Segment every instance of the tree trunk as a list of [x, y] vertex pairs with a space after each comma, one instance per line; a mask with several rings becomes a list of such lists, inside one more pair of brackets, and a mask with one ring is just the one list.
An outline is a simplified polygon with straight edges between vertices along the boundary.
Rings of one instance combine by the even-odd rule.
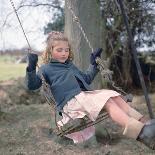
[[[72, 10], [73, 10], [75, 14], [79, 19], [79, 21], [89, 40], [94, 50], [95, 49], [102, 46], [103, 50], [105, 46], [105, 42], [104, 38], [105, 34], [104, 30], [105, 30], [104, 22], [101, 16], [99, 5], [97, 1], [79, 0], [68, 0]], [[76, 21], [74, 20], [70, 10], [67, 5], [67, 0], [65, 3], [65, 32], [70, 42], [74, 55], [74, 62], [80, 69], [84, 71], [88, 68], [90, 61], [90, 56], [91, 50], [82, 33]], [[93, 83], [93, 88], [101, 88], [101, 87], [103, 83], [97, 81], [101, 81], [101, 78], [99, 74]], [[105, 53], [103, 52], [101, 57], [105, 57]]]

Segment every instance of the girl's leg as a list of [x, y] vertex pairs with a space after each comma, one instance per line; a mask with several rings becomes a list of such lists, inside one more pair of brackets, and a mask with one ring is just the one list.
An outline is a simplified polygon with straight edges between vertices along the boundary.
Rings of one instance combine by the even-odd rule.
[[140, 141], [152, 149], [154, 149], [155, 151], [155, 124], [154, 122], [150, 122], [150, 124], [145, 124], [131, 117], [125, 112], [110, 98], [106, 103], [105, 106], [106, 111], [108, 112], [113, 121], [117, 122], [117, 123], [123, 127], [124, 127], [123, 135], [127, 136], [128, 137], [133, 138], [139, 141]]
[[143, 116], [143, 115], [133, 108], [128, 104], [119, 96], [115, 97], [112, 98], [112, 99], [123, 111], [131, 117], [136, 118], [134, 119], [139, 120], [144, 117]]
[[129, 117], [126, 113], [126, 112], [123, 111], [114, 101], [110, 98], [105, 105], [105, 108], [108, 113], [113, 121], [117, 122], [117, 123], [123, 127], [125, 127], [125, 126], [127, 123], [129, 119]]
[[111, 98], [106, 102], [105, 107], [105, 108], [108, 113], [112, 119], [114, 121], [120, 125], [124, 128], [124, 130], [123, 134], [129, 137], [134, 138], [136, 139], [138, 136], [140, 132], [144, 125], [144, 124], [131, 117], [124, 112]]

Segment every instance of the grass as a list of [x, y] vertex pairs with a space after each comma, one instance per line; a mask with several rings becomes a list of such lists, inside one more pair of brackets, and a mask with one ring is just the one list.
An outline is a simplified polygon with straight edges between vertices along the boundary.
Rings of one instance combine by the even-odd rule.
[[24, 77], [25, 76], [25, 72], [26, 64], [18, 64], [8, 63], [4, 63], [0, 62], [0, 81], [3, 81], [13, 79], [20, 77]]
[[4, 62], [7, 63], [11, 62], [15, 62], [17, 58], [17, 56], [9, 55], [1, 55], [0, 58], [0, 62]]
[[23, 63], [24, 64], [17, 64], [15, 63], [16, 59], [16, 57], [15, 56], [3, 55], [5, 56], [1, 56], [0, 59], [0, 81], [3, 81], [13, 79], [20, 77], [24, 77], [25, 75], [25, 70], [27, 65]]
[[[6, 55], [0, 55], [0, 81], [11, 80], [11, 79], [15, 79], [19, 77], [24, 77], [26, 73], [26, 69], [27, 63], [21, 63], [17, 64], [16, 61], [20, 58], [18, 57], [22, 57], [22, 56]], [[41, 59], [39, 56], [39, 64], [41, 63]]]

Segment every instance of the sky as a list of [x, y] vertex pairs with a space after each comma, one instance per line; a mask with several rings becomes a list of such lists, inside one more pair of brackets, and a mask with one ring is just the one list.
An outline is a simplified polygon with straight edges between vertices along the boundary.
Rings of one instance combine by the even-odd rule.
[[[10, 3], [10, 0], [0, 0], [0, 50], [13, 49], [19, 49], [24, 47], [28, 47], [28, 46], [21, 28], [16, 16]], [[44, 30], [43, 31], [44, 26], [46, 26], [48, 22], [52, 22], [49, 20], [52, 19], [53, 15], [51, 12], [47, 12], [45, 9], [37, 7], [38, 8], [23, 8], [18, 11], [19, 17], [22, 23], [24, 29], [26, 33], [28, 39], [32, 48], [41, 51], [45, 48], [45, 44], [46, 36], [43, 34]], [[138, 51], [146, 51], [149, 49], [148, 48], [145, 44], [143, 47], [139, 48], [138, 47]], [[16, 8], [22, 0], [13, 0], [14, 3]], [[153, 45], [149, 50], [155, 49], [155, 45]], [[37, 2], [39, 1], [43, 2], [45, 0], [37, 0]], [[5, 24], [4, 20], [5, 21], [7, 22]], [[154, 12], [155, 14], [155, 10], [153, 10]]]
[[[15, 14], [9, 0], [0, 0], [0, 41], [0, 50], [11, 49], [19, 49], [25, 47], [27, 47], [27, 43], [24, 37], [22, 30]], [[44, 49], [45, 45], [45, 41], [46, 37], [43, 33], [43, 27], [48, 23], [52, 16], [52, 14], [47, 12], [43, 9], [37, 8], [33, 8], [28, 10], [28, 8], [24, 8], [26, 9], [20, 9], [18, 13], [24, 29], [26, 33], [28, 39], [32, 48], [39, 50], [39, 51]], [[21, 0], [13, 0], [14, 4], [16, 8]]]

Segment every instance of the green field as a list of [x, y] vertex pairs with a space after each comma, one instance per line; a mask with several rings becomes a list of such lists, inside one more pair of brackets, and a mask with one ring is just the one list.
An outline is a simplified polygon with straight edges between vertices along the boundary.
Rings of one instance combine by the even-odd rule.
[[14, 56], [10, 56], [6, 55], [4, 56], [0, 56], [0, 81], [10, 80], [11, 79], [15, 79], [19, 77], [24, 77], [25, 75], [25, 69], [27, 65], [26, 63], [21, 64], [17, 64], [15, 63], [16, 61], [16, 57]]

